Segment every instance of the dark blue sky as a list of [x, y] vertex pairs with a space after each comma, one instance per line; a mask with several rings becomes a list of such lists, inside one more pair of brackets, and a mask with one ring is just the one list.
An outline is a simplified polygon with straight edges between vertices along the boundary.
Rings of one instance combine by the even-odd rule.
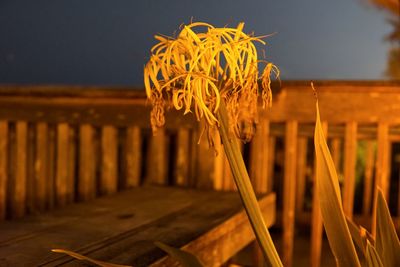
[[383, 79], [388, 45], [383, 40], [384, 36], [392, 30], [386, 22], [384, 14], [365, 4], [363, 0], [279, 0], [242, 0], [144, 0], [140, 1], [128, 0], [34, 0], [0, 0], [0, 82], [5, 83], [129, 85], [142, 86], [142, 70], [147, 58], [150, 47], [155, 43], [152, 35], [159, 33], [171, 35], [181, 23], [189, 23], [191, 16], [196, 21], [205, 21], [218, 26], [236, 26], [237, 22], [242, 21], [246, 22], [245, 31], [255, 31], [256, 35], [278, 32], [268, 39], [267, 58], [280, 67], [283, 79]]

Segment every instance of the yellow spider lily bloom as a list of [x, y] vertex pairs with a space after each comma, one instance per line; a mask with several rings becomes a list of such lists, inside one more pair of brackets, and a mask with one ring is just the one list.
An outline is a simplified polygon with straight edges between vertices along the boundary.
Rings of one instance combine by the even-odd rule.
[[[261, 98], [264, 108], [271, 105], [270, 75], [274, 74], [278, 79], [279, 71], [273, 64], [258, 59], [255, 42], [265, 44], [261, 37], [257, 37], [243, 33], [244, 23], [240, 23], [236, 28], [216, 28], [209, 24], [200, 22], [196, 22], [182, 27], [177, 39], [158, 35], [154, 37], [159, 42], [151, 50], [151, 56], [144, 69], [144, 82], [147, 96], [153, 106], [151, 114], [151, 124], [154, 131], [165, 124], [164, 110], [167, 103], [171, 103], [178, 110], [183, 109], [185, 114], [194, 112], [198, 121], [204, 120], [207, 128], [211, 129], [219, 125], [217, 114], [221, 101], [225, 101], [227, 107], [230, 124], [230, 129], [238, 138], [249, 140], [253, 134], [254, 126], [257, 122], [257, 111], [258, 97], [261, 91]], [[258, 66], [263, 65], [263, 70], [259, 72]]]

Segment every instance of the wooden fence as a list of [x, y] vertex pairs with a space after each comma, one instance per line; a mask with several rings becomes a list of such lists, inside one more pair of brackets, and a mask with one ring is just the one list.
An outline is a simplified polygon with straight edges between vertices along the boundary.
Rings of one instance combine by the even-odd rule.
[[[166, 128], [153, 137], [149, 125], [149, 109], [143, 93], [127, 88], [96, 88], [64, 86], [0, 86], [0, 219], [12, 219], [58, 207], [77, 201], [83, 201], [147, 183], [224, 190], [235, 190], [227, 160], [222, 152], [216, 155], [204, 140], [197, 145], [202, 129], [192, 118], [173, 111], [168, 112]], [[400, 84], [377, 82], [320, 82], [315, 84], [317, 89], [322, 119], [334, 160], [341, 178], [343, 202], [346, 215], [369, 227], [376, 185], [380, 186], [389, 200], [395, 216], [400, 216], [399, 178], [390, 171], [395, 169], [394, 162], [399, 163], [399, 159], [392, 151], [393, 144], [400, 141]], [[285, 82], [274, 94], [273, 108], [261, 112], [257, 132], [252, 142], [243, 146], [243, 152], [250, 176], [258, 193], [277, 191], [283, 232], [282, 257], [286, 267], [292, 264], [293, 243], [296, 225], [311, 225], [311, 266], [319, 266], [322, 240], [322, 220], [312, 190], [314, 180], [313, 135], [315, 116], [315, 98], [308, 82]], [[218, 141], [216, 146], [221, 152], [223, 148]]]

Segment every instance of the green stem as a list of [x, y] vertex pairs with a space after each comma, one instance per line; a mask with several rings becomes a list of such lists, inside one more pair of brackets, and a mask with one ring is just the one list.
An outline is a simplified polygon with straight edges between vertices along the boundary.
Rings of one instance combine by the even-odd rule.
[[228, 117], [224, 101], [222, 101], [218, 113], [218, 117], [220, 124], [219, 130], [226, 155], [231, 167], [232, 173], [245, 209], [254, 232], [263, 254], [266, 261], [270, 262], [271, 266], [275, 267], [279, 267], [283, 266], [272, 240], [263, 218], [252, 186], [242, 156], [237, 138], [232, 135], [229, 130], [229, 124]]

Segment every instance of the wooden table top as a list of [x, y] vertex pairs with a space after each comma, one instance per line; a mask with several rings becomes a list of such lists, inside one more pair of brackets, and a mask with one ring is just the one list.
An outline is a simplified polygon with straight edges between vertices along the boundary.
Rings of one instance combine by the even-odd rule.
[[[121, 264], [127, 264], [135, 266], [147, 266], [152, 263], [157, 262], [154, 266], [171, 266], [173, 261], [154, 245], [154, 241], [160, 241], [175, 247], [182, 247], [194, 253], [204, 262], [212, 265], [226, 260], [235, 253], [254, 239], [237, 192], [222, 192], [165, 187], [156, 187], [144, 186], [110, 196], [83, 203], [75, 204], [45, 214], [30, 216], [20, 220], [4, 222], [0, 223], [0, 266], [79, 266], [84, 265], [65, 255], [50, 252], [54, 248], [68, 249], [95, 259]], [[259, 199], [260, 206], [266, 217], [266, 222], [269, 227], [275, 220], [275, 195], [271, 194]], [[226, 238], [231, 245], [223, 244]]]

